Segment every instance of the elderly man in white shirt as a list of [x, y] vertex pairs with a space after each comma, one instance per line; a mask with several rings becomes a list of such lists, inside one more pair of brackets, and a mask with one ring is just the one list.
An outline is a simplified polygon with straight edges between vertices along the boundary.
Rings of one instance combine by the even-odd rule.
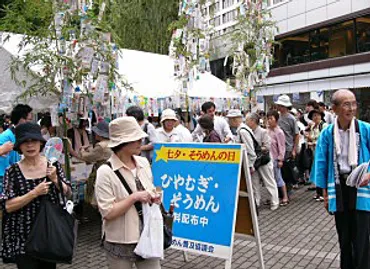
[[[230, 129], [230, 127], [226, 120], [223, 118], [215, 115], [216, 105], [212, 102], [207, 102], [203, 104], [201, 108], [203, 113], [208, 115], [213, 118], [214, 122], [214, 129], [219, 135], [222, 141], [226, 143], [230, 142], [233, 138], [233, 135]], [[193, 140], [197, 142], [201, 142], [203, 137], [203, 131], [200, 125], [198, 124], [192, 134]]]
[[[271, 201], [271, 205], [270, 210], [276, 210], [279, 206], [279, 200], [277, 184], [274, 175], [273, 165], [273, 161], [271, 159], [270, 162], [265, 165], [261, 165], [252, 175], [252, 184], [255, 195], [257, 206], [261, 205], [260, 204], [261, 198], [261, 193], [260, 189], [262, 180], [266, 188], [270, 195]], [[259, 126], [259, 116], [255, 113], [251, 113], [247, 115], [246, 120], [247, 126], [251, 128], [253, 132], [255, 138], [262, 150], [269, 152], [271, 143], [267, 130], [266, 130]], [[282, 203], [281, 205], [286, 205], [286, 203]]]

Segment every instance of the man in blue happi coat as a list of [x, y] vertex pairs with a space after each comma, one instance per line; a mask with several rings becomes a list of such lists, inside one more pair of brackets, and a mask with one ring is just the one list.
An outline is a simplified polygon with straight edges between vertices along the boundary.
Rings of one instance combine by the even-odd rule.
[[366, 174], [364, 182], [357, 188], [348, 186], [346, 182], [349, 175], [357, 166], [370, 160], [370, 124], [355, 119], [357, 108], [357, 103], [355, 95], [350, 90], [337, 90], [332, 97], [332, 105], [337, 117], [333, 124], [330, 125], [322, 131], [317, 144], [313, 167], [311, 175], [311, 180], [319, 187], [324, 189], [325, 208], [334, 215], [341, 253], [341, 269], [370, 269], [370, 197], [369, 174]]

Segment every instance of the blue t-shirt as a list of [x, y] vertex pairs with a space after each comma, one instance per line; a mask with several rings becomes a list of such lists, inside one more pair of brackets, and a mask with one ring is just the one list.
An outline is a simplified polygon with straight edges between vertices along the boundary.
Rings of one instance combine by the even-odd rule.
[[[11, 152], [4, 156], [0, 156], [0, 177], [3, 177], [5, 173], [5, 170], [11, 165], [19, 161], [20, 159], [20, 155], [15, 151], [11, 151]], [[0, 134], [0, 146], [6, 143], [6, 142], [10, 142], [15, 143], [15, 136], [12, 130], [12, 128], [8, 128], [6, 131]]]

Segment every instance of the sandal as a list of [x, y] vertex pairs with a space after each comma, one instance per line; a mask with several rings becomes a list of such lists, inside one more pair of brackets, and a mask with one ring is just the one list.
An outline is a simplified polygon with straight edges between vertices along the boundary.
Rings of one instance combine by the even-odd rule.
[[285, 201], [281, 201], [280, 206], [285, 206], [289, 204], [289, 200]]

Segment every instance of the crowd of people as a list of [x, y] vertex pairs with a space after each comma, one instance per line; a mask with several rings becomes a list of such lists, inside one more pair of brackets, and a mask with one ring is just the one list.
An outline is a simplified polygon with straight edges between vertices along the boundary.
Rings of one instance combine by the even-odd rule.
[[[52, 166], [47, 166], [47, 160], [41, 154], [46, 141], [53, 136], [61, 136], [69, 141], [69, 152], [76, 159], [95, 164], [88, 181], [88, 201], [98, 208], [103, 218], [103, 247], [108, 256], [109, 269], [130, 268], [134, 264], [139, 268], [160, 268], [159, 260], [146, 260], [135, 254], [134, 250], [139, 239], [143, 224], [137, 209], [137, 203], [160, 203], [160, 196], [153, 185], [151, 167], [154, 144], [163, 142], [226, 143], [238, 143], [244, 145], [251, 175], [256, 205], [267, 204], [272, 211], [289, 204], [292, 192], [301, 185], [307, 185], [307, 190], [315, 191], [314, 199], [322, 202], [330, 213], [335, 215], [336, 224], [341, 252], [341, 269], [370, 268], [370, 201], [369, 174], [364, 175], [359, 187], [349, 187], [346, 180], [356, 167], [370, 161], [370, 125], [355, 119], [357, 102], [353, 93], [347, 90], [339, 90], [333, 96], [331, 112], [325, 104], [310, 100], [303, 111], [294, 108], [288, 95], [281, 95], [275, 103], [274, 108], [266, 112], [246, 113], [234, 108], [222, 114], [216, 112], [216, 105], [212, 102], [203, 103], [199, 116], [191, 116], [186, 112], [166, 109], [162, 112], [157, 129], [146, 117], [141, 107], [133, 106], [126, 110], [126, 116], [108, 122], [98, 118], [90, 129], [91, 121], [85, 118], [80, 119], [76, 127], [68, 123], [67, 137], [56, 127], [52, 126], [50, 116], [46, 114], [37, 124], [33, 123], [32, 108], [27, 105], [17, 105], [13, 110], [0, 135], [0, 184], [3, 204], [3, 223], [2, 256], [4, 261], [15, 262], [19, 268], [56, 268], [56, 264], [35, 259], [26, 253], [24, 246], [43, 197], [47, 196], [53, 203], [57, 203], [57, 191], [71, 194], [71, 183], [65, 177], [62, 166], [57, 162]], [[270, 199], [262, 202], [261, 195], [262, 184], [267, 190]], [[131, 190], [126, 190], [121, 178], [125, 180]], [[62, 188], [56, 183], [62, 181]]]

